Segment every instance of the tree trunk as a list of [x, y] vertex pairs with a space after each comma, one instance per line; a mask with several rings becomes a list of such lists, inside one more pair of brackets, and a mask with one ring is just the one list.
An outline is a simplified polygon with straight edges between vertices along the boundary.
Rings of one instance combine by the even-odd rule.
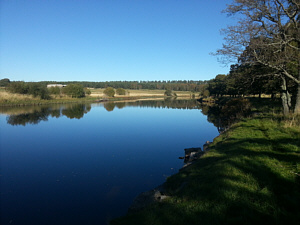
[[281, 76], [282, 80], [282, 87], [281, 85], [282, 90], [281, 97], [282, 101], [283, 111], [284, 116], [288, 116], [289, 115], [289, 111], [291, 99], [290, 95], [287, 90], [286, 80], [284, 76]]
[[[299, 115], [300, 115], [300, 83], [298, 83], [298, 88], [297, 92], [296, 101], [294, 112], [294, 114]], [[300, 62], [299, 60], [299, 65], [298, 72], [299, 82], [300, 80]]]
[[273, 92], [271, 95], [271, 99], [274, 99], [275, 98], [275, 94]]

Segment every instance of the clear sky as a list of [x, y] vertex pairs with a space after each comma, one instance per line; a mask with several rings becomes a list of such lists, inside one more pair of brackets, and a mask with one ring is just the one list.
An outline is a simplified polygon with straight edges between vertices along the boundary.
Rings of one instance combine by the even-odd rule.
[[220, 29], [226, 27], [232, 20], [220, 12], [232, 1], [228, 0], [73, 0], [0, 0], [0, 79], [7, 78], [11, 80], [38, 81], [48, 80], [53, 81], [76, 81], [157, 80], [206, 80], [214, 78], [218, 74], [225, 74], [229, 73], [229, 68], [217, 62], [217, 58], [208, 54], [222, 46], [223, 38], [220, 34]]

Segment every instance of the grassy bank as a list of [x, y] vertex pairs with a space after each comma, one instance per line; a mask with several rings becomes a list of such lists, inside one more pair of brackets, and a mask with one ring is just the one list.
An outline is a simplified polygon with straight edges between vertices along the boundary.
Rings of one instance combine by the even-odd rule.
[[153, 224], [157, 225], [174, 224], [250, 224], [299, 224], [300, 218], [300, 129], [299, 120], [282, 121], [281, 118], [261, 117], [260, 118], [248, 119], [235, 124], [232, 128], [215, 139], [211, 146], [211, 150], [195, 163], [171, 177], [166, 181], [166, 191], [171, 197], [161, 203], [157, 203], [138, 213], [114, 220], [111, 224], [115, 225], [122, 224]]

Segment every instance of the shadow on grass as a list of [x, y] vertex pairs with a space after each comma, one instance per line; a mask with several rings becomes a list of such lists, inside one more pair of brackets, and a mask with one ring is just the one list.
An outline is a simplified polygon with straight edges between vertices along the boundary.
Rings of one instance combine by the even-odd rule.
[[194, 164], [168, 179], [166, 186], [168, 192], [171, 197], [162, 203], [153, 205], [138, 213], [114, 220], [111, 224], [168, 224], [172, 225], [187, 224], [283, 224], [299, 224], [300, 218], [300, 146], [299, 133], [289, 136], [289, 134], [281, 135], [280, 132], [277, 139], [274, 135], [266, 135], [269, 129], [252, 125], [247, 125], [242, 129], [250, 129], [254, 132], [262, 132], [256, 137], [234, 138], [240, 130], [231, 129], [232, 134], [224, 134], [223, 139], [216, 142], [210, 151]]

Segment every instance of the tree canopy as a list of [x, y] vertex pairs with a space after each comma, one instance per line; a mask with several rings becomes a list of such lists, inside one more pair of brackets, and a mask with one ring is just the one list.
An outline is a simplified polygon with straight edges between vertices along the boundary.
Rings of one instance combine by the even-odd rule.
[[0, 82], [0, 87], [6, 87], [10, 84], [10, 80], [7, 78], [3, 78], [5, 79], [1, 79]]
[[12, 93], [25, 94], [32, 95], [35, 97], [39, 96], [42, 99], [49, 99], [50, 97], [49, 93], [45, 85], [39, 84], [41, 83], [29, 82], [28, 83], [21, 81], [17, 81], [19, 82], [10, 82], [7, 87], [7, 90]]
[[258, 76], [268, 76], [279, 77], [281, 81], [282, 97], [285, 114], [288, 113], [290, 96], [287, 89], [287, 80], [294, 82], [298, 87], [295, 109], [295, 113], [300, 114], [300, 47], [300, 0], [234, 0], [232, 4], [228, 5], [224, 12], [230, 15], [238, 15], [238, 20], [237, 25], [229, 26], [221, 31], [225, 35], [223, 47], [214, 54], [221, 56], [222, 62], [232, 62], [232, 60], [238, 60], [239, 64], [244, 65], [256, 66], [258, 65], [264, 68]]
[[83, 86], [80, 84], [70, 84], [63, 88], [64, 95], [65, 94], [71, 96], [73, 98], [80, 98], [85, 96], [85, 94]]

